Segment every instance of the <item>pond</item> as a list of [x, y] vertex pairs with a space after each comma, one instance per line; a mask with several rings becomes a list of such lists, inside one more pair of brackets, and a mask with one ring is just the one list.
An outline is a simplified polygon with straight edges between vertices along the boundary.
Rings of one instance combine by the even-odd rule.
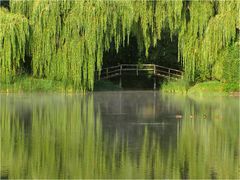
[[105, 178], [209, 178], [239, 178], [239, 98], [233, 97], [189, 98], [185, 96], [162, 94], [156, 91], [121, 91], [117, 92], [97, 92], [84, 95], [42, 94], [0, 94], [1, 145], [1, 178]]

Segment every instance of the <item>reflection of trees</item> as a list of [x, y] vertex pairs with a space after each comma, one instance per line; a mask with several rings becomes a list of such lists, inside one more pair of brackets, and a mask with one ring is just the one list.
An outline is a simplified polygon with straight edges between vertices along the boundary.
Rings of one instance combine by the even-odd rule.
[[[94, 174], [100, 174], [102, 171], [101, 166], [95, 166], [95, 164], [103, 164], [106, 153], [103, 148], [102, 141], [101, 123], [98, 114], [94, 116], [93, 109], [93, 101], [92, 97], [80, 97], [75, 100], [72, 98], [65, 98], [63, 97], [57, 102], [52, 99], [44, 99], [31, 103], [28, 107], [32, 110], [31, 119], [31, 125], [29, 135], [23, 125], [25, 119], [21, 119], [19, 118], [22, 113], [6, 99], [6, 102], [1, 101], [1, 131], [2, 139], [1, 143], [2, 147], [1, 153], [2, 163], [1, 167], [2, 171], [1, 173], [8, 173], [9, 178], [38, 178], [81, 177], [89, 177]], [[16, 110], [11, 110], [12, 108], [16, 108]]]
[[[30, 98], [25, 100], [22, 106], [18, 98], [5, 98], [1, 97], [0, 111], [1, 127], [1, 176], [11, 178], [237, 178], [238, 162], [238, 136], [239, 134], [237, 110], [235, 100], [229, 101], [223, 99], [217, 100], [217, 103], [189, 101], [189, 103], [185, 103], [184, 110], [183, 119], [178, 122], [177, 145], [170, 143], [168, 148], [163, 147], [160, 142], [165, 140], [159, 136], [158, 131], [152, 131], [151, 128], [146, 126], [142, 133], [142, 138], [137, 141], [139, 148], [134, 149], [130, 143], [130, 135], [123, 136], [117, 131], [113, 134], [103, 131], [102, 122], [98, 111], [94, 114], [93, 96], [79, 96], [54, 98], [44, 97], [34, 101]], [[231, 105], [231, 111], [225, 108]], [[194, 114], [193, 118], [189, 117]], [[25, 109], [20, 107], [25, 106]]]
[[[239, 144], [238, 140], [239, 134], [239, 120], [238, 122], [239, 112], [238, 110], [239, 104], [238, 100], [227, 97], [213, 97], [209, 98], [193, 100], [185, 110], [184, 118], [179, 128], [178, 141], [178, 148], [177, 148], [182, 166], [188, 169], [188, 177], [193, 178], [201, 177], [202, 178], [237, 178], [238, 158], [239, 158], [238, 149]], [[187, 164], [182, 164], [187, 161]]]

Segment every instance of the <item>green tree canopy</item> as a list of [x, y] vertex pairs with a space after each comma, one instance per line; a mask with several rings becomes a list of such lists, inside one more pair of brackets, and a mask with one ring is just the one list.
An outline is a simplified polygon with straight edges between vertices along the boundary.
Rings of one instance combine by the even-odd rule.
[[219, 55], [222, 50], [232, 45], [239, 46], [239, 37], [240, 21], [239, 14], [240, 6], [238, 0], [226, 1], [217, 1], [213, 0], [207, 1], [200, 0], [188, 1], [169, 1], [165, 0], [157, 1], [150, 1], [144, 0], [138, 1], [122, 0], [118, 1], [108, 0], [87, 0], [83, 1], [75, 0], [70, 1], [64, 0], [59, 0], [55, 1], [49, 0], [42, 1], [38, 0], [26, 1], [18, 1], [10, 0], [10, 12], [4, 9], [0, 10], [0, 72], [2, 81], [13, 81], [15, 76], [20, 70], [25, 58], [25, 54], [29, 54], [31, 60], [32, 76], [39, 78], [44, 78], [65, 81], [81, 89], [93, 89], [95, 71], [101, 69], [102, 63], [103, 53], [110, 48], [111, 42], [114, 42], [117, 52], [120, 45], [129, 42], [130, 33], [137, 37], [139, 49], [144, 51], [147, 57], [150, 45], [156, 45], [157, 41], [161, 39], [161, 33], [165, 28], [170, 29], [170, 35], [176, 35], [178, 38], [178, 56], [183, 65], [186, 77], [190, 80], [194, 80], [200, 74], [202, 79], [211, 78], [214, 70], [223, 68], [223, 66], [213, 67], [219, 60]]

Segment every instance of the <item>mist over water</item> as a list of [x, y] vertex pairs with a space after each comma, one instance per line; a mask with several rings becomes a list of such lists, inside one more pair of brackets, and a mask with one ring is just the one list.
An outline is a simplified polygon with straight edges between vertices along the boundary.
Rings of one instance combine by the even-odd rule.
[[116, 92], [97, 92], [84, 95], [40, 94], [0, 94], [1, 144], [1, 178], [107, 178], [236, 178], [240, 176], [238, 170], [239, 164], [239, 99], [234, 97], [217, 97], [192, 99], [181, 95], [168, 95], [153, 91], [120, 91]]

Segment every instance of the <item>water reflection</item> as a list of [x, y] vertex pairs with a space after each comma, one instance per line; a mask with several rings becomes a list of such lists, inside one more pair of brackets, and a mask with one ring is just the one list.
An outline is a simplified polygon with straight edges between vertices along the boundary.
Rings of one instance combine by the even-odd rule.
[[[7, 178], [137, 178], [239, 178], [238, 170], [239, 148], [239, 99], [227, 97], [207, 99], [191, 99], [181, 96], [165, 95], [150, 91], [143, 92], [114, 92], [89, 94], [84, 96], [78, 95], [71, 96], [67, 95], [45, 95], [41, 94], [23, 95], [0, 95], [1, 141], [1, 178]], [[182, 115], [182, 119], [177, 119], [175, 115]]]

